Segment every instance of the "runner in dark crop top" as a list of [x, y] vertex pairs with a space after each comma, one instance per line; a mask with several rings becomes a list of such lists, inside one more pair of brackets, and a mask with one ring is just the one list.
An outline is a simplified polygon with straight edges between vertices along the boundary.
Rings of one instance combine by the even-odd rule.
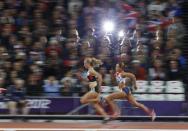
[[90, 91], [85, 94], [81, 99], [82, 100], [80, 100], [82, 104], [86, 104], [88, 103], [92, 104], [96, 111], [104, 117], [104, 122], [106, 122], [110, 120], [109, 116], [107, 114], [104, 110], [100, 105], [100, 98], [99, 89], [102, 83], [102, 77], [97, 71], [96, 72], [94, 68], [96, 65], [100, 65], [102, 64], [101, 61], [95, 58], [86, 58], [84, 61], [84, 67], [88, 70], [87, 77], [89, 81], [89, 87]]

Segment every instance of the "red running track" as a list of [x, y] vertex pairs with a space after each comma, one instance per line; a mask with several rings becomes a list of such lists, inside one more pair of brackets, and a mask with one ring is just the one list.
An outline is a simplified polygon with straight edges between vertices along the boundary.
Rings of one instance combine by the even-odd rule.
[[138, 129], [138, 130], [139, 131], [139, 129], [175, 129], [179, 130], [182, 129], [187, 129], [188, 131], [188, 123], [184, 122], [121, 122], [115, 121], [104, 124], [100, 123], [100, 121], [88, 122], [73, 121], [69, 122], [67, 121], [65, 122], [0, 122], [0, 129], [11, 128], [22, 128], [27, 129], [31, 128], [48, 129], [86, 129], [124, 129]]

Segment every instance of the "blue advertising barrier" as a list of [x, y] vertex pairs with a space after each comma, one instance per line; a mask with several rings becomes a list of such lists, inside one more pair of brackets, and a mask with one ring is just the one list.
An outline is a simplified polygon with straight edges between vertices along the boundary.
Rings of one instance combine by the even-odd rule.
[[[81, 105], [80, 102], [80, 98], [78, 97], [66, 97], [52, 98], [48, 98], [42, 97], [44, 98], [31, 98], [27, 99], [28, 103], [28, 108], [30, 108], [30, 113], [35, 114], [65, 114], [78, 107]], [[156, 109], [155, 110], [158, 116], [179, 116], [183, 114], [182, 107], [183, 103], [186, 103], [183, 101], [139, 101], [150, 108]], [[122, 115], [131, 115], [135, 116], [142, 115], [146, 115], [143, 111], [137, 108], [132, 107], [127, 101], [117, 101], [117, 103], [121, 109]], [[8, 113], [8, 108], [7, 110], [6, 102], [2, 100], [0, 100], [0, 112], [1, 114], [6, 113]], [[87, 106], [87, 107], [83, 109], [78, 113], [85, 114], [86, 114], [91, 111], [90, 110], [91, 108]]]

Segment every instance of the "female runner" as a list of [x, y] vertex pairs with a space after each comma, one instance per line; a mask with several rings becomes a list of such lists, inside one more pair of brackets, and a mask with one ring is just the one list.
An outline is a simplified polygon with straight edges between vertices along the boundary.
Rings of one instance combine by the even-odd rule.
[[137, 87], [136, 82], [136, 78], [134, 74], [125, 72], [124, 69], [125, 66], [124, 63], [118, 63], [120, 64], [116, 64], [116, 80], [117, 80], [120, 91], [119, 92], [115, 92], [109, 95], [105, 98], [107, 103], [112, 110], [114, 114], [112, 115], [115, 117], [117, 117], [120, 113], [120, 112], [118, 108], [114, 102], [115, 99], [127, 99], [129, 103], [133, 104], [132, 105], [141, 109], [145, 112], [152, 117], [152, 122], [155, 119], [156, 115], [154, 111], [155, 110], [151, 110], [144, 105], [136, 101], [134, 97], [131, 92], [131, 87], [133, 87], [136, 91]]
[[95, 71], [94, 67], [102, 64], [103, 63], [99, 60], [95, 58], [86, 58], [84, 61], [84, 66], [87, 70], [88, 69], [87, 77], [89, 81], [89, 85], [90, 91], [85, 94], [81, 99], [82, 100], [80, 100], [82, 104], [86, 104], [88, 103], [92, 104], [92, 105], [98, 113], [100, 113], [103, 117], [104, 115], [104, 122], [106, 122], [111, 119], [109, 117], [107, 114], [104, 110], [100, 105], [99, 100], [100, 102], [99, 95], [99, 89], [102, 83], [102, 78], [100, 74], [96, 71]]

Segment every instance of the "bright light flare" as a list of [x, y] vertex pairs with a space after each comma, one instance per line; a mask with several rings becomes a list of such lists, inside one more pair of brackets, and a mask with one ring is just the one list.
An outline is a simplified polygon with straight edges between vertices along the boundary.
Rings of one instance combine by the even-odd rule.
[[103, 24], [103, 30], [107, 33], [109, 33], [113, 31], [114, 29], [114, 23], [111, 21], [105, 21]]
[[119, 37], [123, 37], [125, 35], [123, 30], [122, 30], [120, 31], [119, 31], [118, 35]]

